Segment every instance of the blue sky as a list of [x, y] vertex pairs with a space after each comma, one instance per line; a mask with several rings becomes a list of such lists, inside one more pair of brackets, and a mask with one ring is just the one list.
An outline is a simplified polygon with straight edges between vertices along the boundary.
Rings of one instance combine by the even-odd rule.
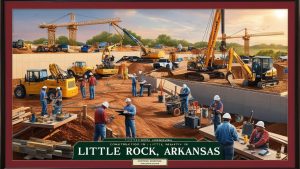
[[[13, 40], [21, 39], [32, 40], [42, 37], [47, 38], [47, 30], [37, 27], [42, 23], [49, 23], [71, 12], [75, 13], [76, 17], [76, 21], [81, 21], [92, 20], [98, 18], [110, 18], [119, 17], [122, 21], [119, 25], [133, 31], [145, 38], [155, 38], [160, 34], [166, 34], [178, 39], [183, 39], [192, 42], [202, 41], [206, 27], [208, 23], [212, 9], [201, 10], [199, 9], [195, 10], [165, 9], [160, 10], [154, 9], [101, 9], [97, 10], [93, 9], [71, 9], [57, 10], [53, 9], [45, 10], [46, 9], [40, 10], [36, 9], [32, 10], [27, 10], [15, 9], [13, 12]], [[251, 38], [250, 43], [251, 45], [263, 43], [269, 44], [271, 43], [287, 45], [287, 10], [275, 9], [245, 9], [241, 10], [235, 9], [225, 9], [225, 29], [227, 35], [231, 35], [244, 28], [248, 28], [249, 33], [274, 32], [281, 31], [285, 33], [285, 35], [262, 37], [255, 37]], [[100, 25], [80, 26], [77, 35], [77, 40], [83, 42], [91, 38], [91, 37], [104, 31], [115, 33], [114, 29], [106, 24], [104, 25]], [[57, 28], [56, 37], [63, 35], [68, 37], [68, 32], [66, 28]], [[232, 39], [227, 42], [234, 42], [243, 44], [243, 39]], [[61, 23], [69, 21], [69, 17], [65, 17], [54, 23]], [[242, 31], [234, 35], [242, 35], [244, 31]], [[207, 41], [208, 37], [203, 40]]]

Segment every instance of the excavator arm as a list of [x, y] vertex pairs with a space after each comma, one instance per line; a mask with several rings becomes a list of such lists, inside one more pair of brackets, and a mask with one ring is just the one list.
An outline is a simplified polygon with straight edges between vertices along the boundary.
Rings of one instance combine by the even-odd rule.
[[232, 79], [233, 79], [232, 74], [232, 67], [233, 59], [235, 58], [239, 64], [240, 64], [243, 71], [242, 71], [245, 75], [246, 76], [246, 80], [250, 79], [252, 80], [254, 78], [252, 72], [252, 71], [248, 65], [244, 63], [242, 59], [240, 57], [234, 50], [233, 48], [230, 48], [228, 54], [229, 59], [228, 61], [227, 70], [228, 72], [226, 76], [226, 80], [232, 85], [233, 84]]
[[53, 78], [57, 79], [57, 80], [61, 79], [59, 80], [63, 80], [67, 78], [68, 78], [68, 74], [63, 70], [56, 64], [50, 64], [49, 66], [49, 70]]
[[104, 60], [105, 56], [106, 55], [110, 55], [110, 53], [115, 47], [120, 45], [121, 44], [117, 43], [116, 44], [108, 46], [107, 45], [103, 51], [102, 56], [102, 62]]
[[145, 55], [146, 55], [150, 53], [148, 49], [144, 46], [142, 42], [141, 42], [135, 37], [131, 34], [129, 32], [127, 29], [123, 28], [117, 24], [116, 23], [112, 23], [113, 26], [117, 27], [123, 31], [124, 33], [125, 34], [133, 41], [139, 46], [140, 46], [144, 56]]

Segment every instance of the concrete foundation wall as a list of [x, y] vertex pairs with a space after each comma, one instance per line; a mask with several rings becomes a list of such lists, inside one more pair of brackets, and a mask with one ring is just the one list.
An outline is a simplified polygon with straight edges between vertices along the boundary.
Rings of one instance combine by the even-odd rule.
[[[217, 85], [203, 83], [197, 82], [185, 81], [174, 79], [167, 79], [163, 80], [165, 90], [174, 90], [176, 84], [178, 93], [181, 87], [184, 83], [188, 85], [192, 92], [192, 96], [197, 100], [198, 100], [200, 104], [209, 105], [213, 99], [214, 95], [218, 94], [221, 98], [224, 105], [224, 111], [233, 114], [240, 114], [249, 117], [252, 109], [254, 112], [253, 118], [258, 119], [265, 121], [272, 122], [287, 123], [288, 115], [288, 100], [287, 96], [282, 96], [274, 94], [263, 93], [258, 91], [252, 91], [221, 86]], [[154, 84], [155, 78], [147, 77], [147, 81], [153, 85], [158, 87], [161, 79], [157, 79]]]
[[[63, 70], [67, 70], [68, 67], [72, 66], [72, 63], [76, 61], [86, 61], [88, 66], [95, 67], [96, 69], [96, 64], [100, 64], [101, 62], [102, 53], [61, 53], [57, 54], [51, 53], [43, 53], [39, 54], [13, 54], [12, 59], [13, 79], [18, 78], [24, 78], [25, 73], [27, 69], [34, 69], [49, 68], [49, 64], [54, 63], [58, 64]], [[116, 61], [125, 56], [135, 55], [138, 56], [140, 55], [140, 52], [112, 52], [112, 53], [115, 57]]]
[[[57, 53], [59, 54], [51, 53], [43, 53], [37, 54], [39, 53], [31, 54], [13, 54], [12, 59], [12, 69], [13, 79], [20, 78], [24, 78], [27, 69], [44, 69], [49, 67], [49, 64], [54, 63], [58, 64], [63, 70], [67, 70], [68, 67], [72, 66], [72, 63], [76, 61], [86, 61], [88, 66], [95, 67], [96, 69], [96, 64], [100, 64], [101, 62], [102, 52], [98, 52], [100, 53]], [[139, 51], [129, 52], [114, 52], [113, 50], [112, 55], [116, 56], [115, 57], [115, 61], [117, 61], [124, 56], [140, 56], [140, 52]], [[193, 55], [189, 54], [178, 54], [178, 57], [190, 57]]]

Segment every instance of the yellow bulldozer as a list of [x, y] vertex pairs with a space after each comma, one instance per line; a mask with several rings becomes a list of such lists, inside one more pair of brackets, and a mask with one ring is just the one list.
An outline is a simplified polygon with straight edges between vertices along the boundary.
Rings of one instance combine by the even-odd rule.
[[94, 75], [94, 68], [89, 66], [88, 67], [85, 61], [77, 61], [75, 62], [74, 62], [72, 66], [67, 69], [68, 75], [71, 76], [76, 77], [74, 78], [83, 77], [85, 74], [88, 78], [91, 71]]
[[55, 97], [56, 93], [56, 88], [59, 87], [63, 90], [62, 91], [63, 97], [68, 98], [76, 96], [78, 93], [78, 87], [77, 87], [75, 82], [75, 78], [73, 77], [68, 76], [67, 73], [62, 70], [58, 65], [54, 64], [50, 64], [49, 67], [50, 73], [51, 71], [51, 76], [48, 76], [47, 69], [28, 69], [24, 79], [20, 80], [20, 83], [16, 86], [14, 90], [14, 94], [16, 98], [25, 98], [27, 94], [28, 95], [31, 95], [40, 94], [40, 91], [43, 86], [48, 86], [47, 91], [48, 99], [49, 103]]

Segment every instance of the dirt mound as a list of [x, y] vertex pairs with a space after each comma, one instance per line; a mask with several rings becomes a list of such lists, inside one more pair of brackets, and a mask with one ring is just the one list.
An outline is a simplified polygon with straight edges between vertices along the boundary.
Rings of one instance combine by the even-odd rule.
[[33, 53], [31, 50], [27, 49], [22, 49], [12, 48], [12, 53], [15, 54], [24, 54]]
[[286, 61], [284, 62], [277, 62], [273, 64], [274, 68], [278, 69], [277, 70], [278, 79], [281, 80], [287, 80], [288, 78], [288, 62]]
[[149, 72], [153, 70], [153, 68], [152, 64], [138, 63], [132, 63], [128, 68], [128, 70], [130, 74], [133, 73], [138, 73], [138, 71], [143, 71], [145, 73]]

